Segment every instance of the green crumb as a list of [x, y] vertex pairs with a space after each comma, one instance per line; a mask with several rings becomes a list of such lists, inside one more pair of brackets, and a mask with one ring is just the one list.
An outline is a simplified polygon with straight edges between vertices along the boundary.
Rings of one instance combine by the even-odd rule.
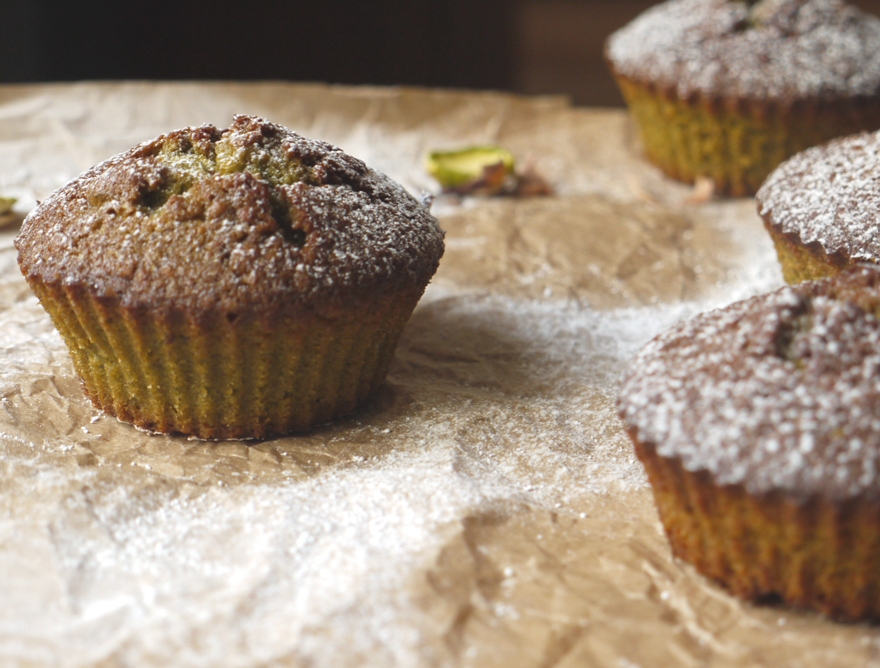
[[498, 146], [487, 145], [448, 151], [433, 151], [427, 157], [425, 165], [426, 169], [440, 184], [444, 189], [453, 189], [460, 188], [483, 178], [487, 169], [499, 165], [503, 165], [503, 170], [506, 175], [514, 174], [514, 157], [508, 150]]
[[267, 182], [272, 188], [307, 180], [309, 170], [299, 161], [291, 158], [284, 149], [280, 142], [272, 146], [238, 146], [225, 137], [210, 145], [210, 152], [205, 152], [190, 143], [168, 142], [161, 149], [156, 157], [159, 162], [173, 170], [174, 183], [170, 194], [178, 194], [188, 189], [194, 182], [213, 175], [226, 175], [244, 172], [248, 172]]

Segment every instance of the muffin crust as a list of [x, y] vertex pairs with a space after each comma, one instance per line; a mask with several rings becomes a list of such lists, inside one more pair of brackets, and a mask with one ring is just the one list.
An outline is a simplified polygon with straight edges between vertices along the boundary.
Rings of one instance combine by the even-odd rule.
[[256, 118], [237, 116], [228, 131], [206, 126], [170, 132], [95, 167], [45, 200], [26, 220], [16, 242], [22, 272], [63, 337], [86, 395], [98, 408], [145, 429], [167, 433], [179, 432], [207, 439], [260, 438], [306, 430], [355, 410], [383, 383], [399, 337], [443, 254], [443, 233], [429, 211], [395, 183], [336, 148]]
[[840, 500], [857, 496], [880, 497], [880, 288], [880, 271], [862, 266], [834, 280], [799, 284], [702, 315], [673, 327], [646, 346], [630, 366], [621, 388], [621, 416], [641, 442], [653, 444], [660, 456], [679, 459], [687, 471], [707, 471], [718, 485], [742, 485], [751, 494], [783, 493], [800, 501], [818, 495]]
[[[793, 157], [778, 167], [768, 178], [757, 194], [758, 210], [778, 246], [784, 242], [808, 255], [831, 273], [860, 262], [880, 263], [880, 227], [877, 220], [880, 207], [880, 182], [876, 176], [880, 167], [880, 133], [875, 132], [846, 137], [808, 150]], [[801, 278], [817, 278], [815, 271], [806, 271]], [[784, 262], [787, 256], [781, 251], [780, 260]]]
[[764, 0], [755, 3], [720, 0], [673, 0], [653, 7], [609, 39], [606, 54], [618, 73], [632, 80], [672, 90], [679, 98], [686, 99], [692, 96], [758, 99], [779, 101], [812, 98], [875, 96], [880, 92], [880, 20], [836, 0]]
[[826, 281], [804, 283], [707, 313], [672, 328], [645, 347], [627, 371], [618, 404], [638, 456], [649, 477], [658, 511], [674, 554], [742, 598], [761, 600], [768, 596], [795, 606], [813, 608], [833, 618], [850, 621], [880, 618], [880, 321], [880, 269], [860, 266]]
[[443, 233], [429, 211], [395, 183], [329, 144], [306, 138], [260, 119], [238, 115], [226, 132], [210, 126], [183, 129], [158, 137], [95, 167], [39, 205], [27, 219], [16, 242], [23, 274], [43, 282], [88, 286], [97, 296], [112, 295], [126, 306], [179, 310], [194, 314], [221, 309], [234, 316], [286, 309], [313, 311], [330, 317], [372, 295], [386, 291], [421, 291], [437, 267], [443, 248]]

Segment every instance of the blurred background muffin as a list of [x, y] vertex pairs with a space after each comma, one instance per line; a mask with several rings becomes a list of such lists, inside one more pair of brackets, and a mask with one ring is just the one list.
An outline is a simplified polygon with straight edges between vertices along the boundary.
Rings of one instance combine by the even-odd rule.
[[754, 194], [771, 170], [787, 157], [836, 137], [880, 127], [880, 19], [838, 0], [766, 0], [744, 2], [728, 0], [670, 0], [651, 9], [609, 37], [606, 55], [641, 134], [646, 157], [671, 177], [690, 183], [701, 177], [711, 178], [719, 192], [738, 196]]

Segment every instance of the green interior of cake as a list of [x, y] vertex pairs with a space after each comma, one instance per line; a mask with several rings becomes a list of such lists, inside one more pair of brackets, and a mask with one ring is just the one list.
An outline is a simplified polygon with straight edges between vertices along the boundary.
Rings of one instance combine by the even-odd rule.
[[166, 141], [155, 156], [157, 161], [171, 170], [171, 177], [163, 187], [149, 194], [142, 203], [147, 206], [161, 206], [170, 196], [186, 192], [196, 181], [215, 175], [226, 175], [244, 172], [249, 172], [268, 184], [272, 189], [308, 179], [308, 170], [301, 162], [290, 156], [279, 141], [268, 142], [258, 145], [253, 144], [243, 145], [234, 142], [232, 133], [226, 133], [216, 142], [197, 144], [184, 136], [173, 137]]
[[306, 169], [300, 161], [293, 159], [288, 155], [279, 142], [268, 147], [263, 145], [237, 145], [230, 140], [231, 133], [227, 133], [218, 141], [207, 145], [208, 150], [181, 137], [179, 141], [167, 141], [156, 156], [159, 162], [170, 168], [184, 180], [192, 181], [211, 175], [221, 175], [248, 171], [273, 186], [287, 185], [303, 180], [306, 175]]
[[[151, 156], [159, 164], [169, 169], [165, 175], [141, 190], [133, 204], [139, 210], [147, 209], [148, 215], [163, 207], [172, 196], [184, 194], [198, 182], [214, 176], [249, 172], [269, 187], [273, 216], [290, 243], [301, 248], [305, 244], [306, 234], [294, 225], [289, 206], [278, 188], [302, 181], [311, 181], [308, 167], [290, 154], [279, 138], [264, 135], [259, 143], [244, 143], [241, 134], [226, 132], [215, 141], [195, 141], [185, 133], [176, 133], [167, 137]], [[89, 197], [92, 206], [100, 206], [112, 197], [105, 192], [92, 192]], [[117, 203], [113, 206], [118, 213], [125, 213], [126, 203]]]
[[777, 353], [783, 358], [794, 363], [799, 368], [803, 368], [804, 362], [797, 352], [797, 339], [808, 334], [813, 330], [815, 315], [813, 303], [816, 298], [820, 296], [837, 302], [850, 304], [861, 310], [866, 317], [880, 319], [880, 292], [877, 288], [866, 285], [860, 280], [849, 280], [845, 279], [824, 284], [818, 294], [807, 294], [797, 310], [780, 329], [776, 341]]

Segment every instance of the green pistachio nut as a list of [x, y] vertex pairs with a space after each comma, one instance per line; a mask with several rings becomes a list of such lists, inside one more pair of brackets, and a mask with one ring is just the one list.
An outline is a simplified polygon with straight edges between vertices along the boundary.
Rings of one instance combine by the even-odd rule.
[[440, 184], [444, 189], [456, 189], [478, 181], [484, 177], [486, 169], [502, 164], [507, 175], [512, 174], [514, 170], [514, 156], [507, 150], [498, 146], [477, 146], [456, 150], [431, 152], [426, 159], [426, 169]]

